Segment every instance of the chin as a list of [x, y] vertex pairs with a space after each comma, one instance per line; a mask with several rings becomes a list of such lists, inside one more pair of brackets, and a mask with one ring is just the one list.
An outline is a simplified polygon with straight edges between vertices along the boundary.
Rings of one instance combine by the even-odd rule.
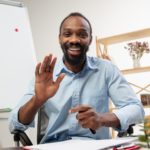
[[79, 55], [81, 56], [66, 56], [65, 59], [66, 62], [73, 66], [76, 66], [83, 63], [85, 61], [86, 55], [85, 56]]

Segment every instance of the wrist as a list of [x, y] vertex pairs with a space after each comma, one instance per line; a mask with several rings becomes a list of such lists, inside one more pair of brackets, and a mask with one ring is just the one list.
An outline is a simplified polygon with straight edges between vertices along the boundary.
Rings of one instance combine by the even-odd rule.
[[105, 116], [104, 118], [105, 115], [103, 114], [99, 114], [99, 127], [106, 126]]
[[109, 127], [115, 127], [115, 128], [120, 126], [120, 121], [119, 120], [114, 113], [106, 113], [98, 115], [101, 116], [99, 118], [100, 122], [100, 126]]
[[36, 108], [40, 108], [43, 104], [41, 100], [40, 101], [36, 95], [35, 94], [32, 98], [33, 106]]

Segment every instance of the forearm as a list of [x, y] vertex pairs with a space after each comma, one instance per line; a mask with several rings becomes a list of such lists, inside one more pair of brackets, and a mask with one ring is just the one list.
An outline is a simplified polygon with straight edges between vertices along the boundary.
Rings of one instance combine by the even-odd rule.
[[120, 126], [120, 122], [116, 115], [113, 113], [103, 113], [105, 114], [100, 114], [100, 119], [99, 117], [100, 125], [100, 126], [111, 127], [115, 128], [119, 128]]
[[34, 96], [30, 99], [32, 100], [30, 100], [25, 104], [21, 107], [18, 113], [18, 118], [19, 122], [25, 125], [26, 125], [30, 124], [33, 120], [37, 112], [40, 107], [36, 102], [37, 100], [35, 96]]

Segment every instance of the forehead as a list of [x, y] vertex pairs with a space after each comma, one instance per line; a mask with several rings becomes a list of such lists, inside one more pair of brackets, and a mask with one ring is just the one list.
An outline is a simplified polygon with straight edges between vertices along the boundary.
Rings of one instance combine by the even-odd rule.
[[87, 21], [83, 18], [79, 16], [72, 16], [68, 18], [67, 18], [62, 25], [61, 31], [66, 29], [67, 31], [67, 29], [74, 30], [81, 30], [82, 29], [87, 31], [90, 32], [90, 27]]

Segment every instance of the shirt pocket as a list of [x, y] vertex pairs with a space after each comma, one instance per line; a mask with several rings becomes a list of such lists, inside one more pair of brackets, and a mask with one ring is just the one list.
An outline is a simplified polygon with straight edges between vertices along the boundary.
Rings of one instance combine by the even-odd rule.
[[108, 98], [107, 93], [103, 92], [96, 93], [92, 92], [90, 93], [93, 93], [89, 95], [88, 99], [87, 103], [88, 101], [88, 105], [89, 105], [93, 108], [98, 112], [106, 112], [107, 109], [108, 111]]

